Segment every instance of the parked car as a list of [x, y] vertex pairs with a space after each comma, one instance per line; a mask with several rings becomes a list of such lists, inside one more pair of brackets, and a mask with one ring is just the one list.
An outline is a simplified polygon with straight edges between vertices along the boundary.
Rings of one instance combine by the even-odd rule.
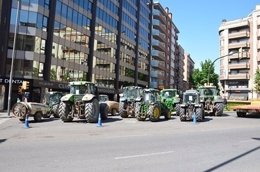
[[119, 113], [119, 103], [115, 101], [110, 101], [108, 96], [103, 94], [99, 95], [99, 102], [100, 104], [105, 103], [107, 104], [109, 109], [109, 113], [114, 116], [115, 115]]

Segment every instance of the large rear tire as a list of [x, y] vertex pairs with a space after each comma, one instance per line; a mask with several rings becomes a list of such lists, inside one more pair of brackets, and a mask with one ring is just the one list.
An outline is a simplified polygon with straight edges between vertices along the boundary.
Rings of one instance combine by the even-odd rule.
[[185, 108], [181, 108], [181, 106], [179, 110], [180, 121], [186, 121]]
[[196, 119], [199, 123], [200, 122], [203, 120], [203, 113], [202, 108], [196, 108], [195, 115], [196, 115]]
[[136, 103], [135, 108], [135, 116], [138, 121], [145, 121], [146, 118], [146, 114], [145, 116], [141, 114], [144, 113], [146, 113], [142, 111], [141, 113], [142, 106], [141, 108], [142, 105], [140, 103]]
[[128, 116], [128, 114], [125, 108], [123, 107], [125, 107], [125, 103], [121, 102], [119, 104], [119, 115], [123, 118], [127, 118]]
[[54, 118], [60, 118], [58, 111], [59, 107], [59, 104], [54, 104], [56, 105], [53, 105], [51, 109], [53, 109], [50, 111], [52, 111]]
[[71, 107], [70, 109], [70, 105], [64, 102], [61, 102], [59, 106], [58, 113], [60, 117], [63, 122], [71, 122], [73, 119], [74, 118], [69, 115]]
[[42, 119], [42, 113], [40, 112], [36, 112], [34, 115], [34, 121], [36, 122], [40, 122]]
[[149, 107], [148, 114], [150, 118], [150, 121], [155, 122], [159, 121], [161, 112], [159, 106], [157, 105], [152, 105]]
[[176, 116], [180, 116], [180, 105], [178, 104], [175, 105]]
[[21, 103], [16, 103], [13, 107], [12, 112], [13, 110], [13, 115], [14, 113], [15, 117], [18, 117], [20, 121], [24, 121], [26, 117], [27, 112], [28, 114], [28, 110], [26, 106], [27, 105], [25, 105]]
[[222, 103], [216, 103], [214, 108], [215, 110], [215, 116], [222, 116], [223, 114], [224, 108], [224, 104]]
[[87, 122], [90, 123], [96, 123], [98, 122], [99, 110], [99, 103], [97, 99], [93, 99], [93, 101], [91, 102], [86, 103], [85, 106], [85, 117]]

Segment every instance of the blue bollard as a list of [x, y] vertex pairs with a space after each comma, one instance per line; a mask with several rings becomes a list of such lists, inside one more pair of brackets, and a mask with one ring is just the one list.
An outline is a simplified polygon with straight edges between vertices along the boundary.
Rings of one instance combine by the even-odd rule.
[[192, 116], [193, 120], [193, 124], [196, 124], [197, 120], [196, 122], [196, 116], [194, 112]]
[[29, 116], [30, 115], [26, 114], [25, 123], [24, 124], [24, 128], [30, 128], [29, 123], [29, 118], [28, 120]]
[[102, 127], [102, 123], [101, 114], [99, 112], [98, 121], [97, 127]]

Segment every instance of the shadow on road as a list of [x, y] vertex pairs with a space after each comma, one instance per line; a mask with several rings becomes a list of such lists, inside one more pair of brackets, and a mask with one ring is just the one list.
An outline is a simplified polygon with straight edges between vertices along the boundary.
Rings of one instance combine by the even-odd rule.
[[122, 118], [114, 118], [108, 117], [108, 119], [104, 120], [101, 121], [104, 123], [108, 123], [115, 122], [123, 120]]
[[30, 123], [40, 123], [49, 122], [53, 121], [60, 120], [59, 118], [54, 118], [50, 117], [52, 118], [42, 118], [42, 120], [38, 122], [37, 122], [33, 120], [29, 120]]
[[0, 139], [0, 143], [2, 143], [8, 140], [6, 139]]
[[260, 138], [251, 138], [258, 141], [260, 141]]
[[[256, 147], [250, 150], [235, 157], [228, 160], [213, 167], [204, 171], [205, 172], [210, 172], [222, 167], [234, 161], [247, 155], [253, 152], [258, 150], [259, 148], [260, 150], [260, 146], [259, 146], [257, 147]], [[258, 139], [260, 138], [255, 138]]]

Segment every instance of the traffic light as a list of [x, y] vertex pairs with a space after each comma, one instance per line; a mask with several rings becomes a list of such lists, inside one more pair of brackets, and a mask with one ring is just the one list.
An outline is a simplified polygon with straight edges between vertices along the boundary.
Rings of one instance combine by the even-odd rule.
[[30, 85], [29, 81], [23, 81], [22, 84], [22, 89], [24, 90], [28, 90]]

